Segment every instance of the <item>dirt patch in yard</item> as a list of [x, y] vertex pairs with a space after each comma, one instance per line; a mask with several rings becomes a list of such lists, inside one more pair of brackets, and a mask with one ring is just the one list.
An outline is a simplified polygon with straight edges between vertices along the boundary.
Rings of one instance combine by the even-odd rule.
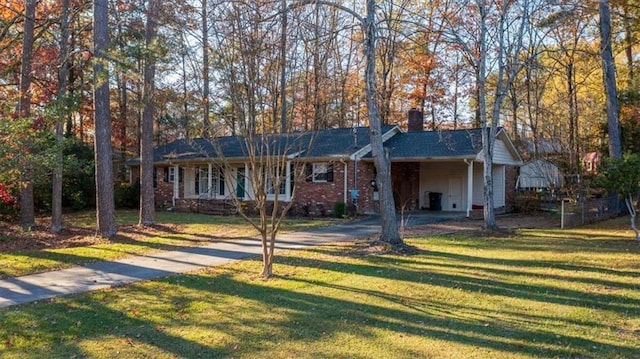
[[38, 218], [34, 227], [29, 230], [23, 230], [21, 226], [4, 222], [0, 222], [0, 252], [4, 252], [8, 253], [22, 251], [79, 247], [118, 242], [127, 242], [134, 241], [137, 237], [154, 235], [175, 233], [177, 225], [160, 225], [152, 227], [141, 227], [133, 225], [118, 226], [118, 233], [113, 239], [107, 239], [96, 235], [95, 229], [67, 226], [58, 234], [51, 233], [48, 226], [50, 218]]
[[[521, 214], [504, 214], [496, 217], [499, 229], [490, 231], [484, 229], [484, 219], [464, 219], [450, 220], [437, 223], [407, 227], [401, 235], [406, 238], [461, 233], [471, 235], [499, 237], [512, 235], [515, 230], [521, 228], [560, 228], [560, 219], [548, 214], [525, 215]], [[408, 254], [419, 253], [415, 248], [404, 248], [399, 251], [395, 250], [388, 245], [379, 241], [374, 237], [358, 240], [352, 245], [348, 245], [350, 250], [346, 251], [347, 255], [361, 256], [376, 255], [390, 253]]]
[[521, 214], [505, 214], [496, 217], [499, 230], [495, 231], [486, 231], [484, 227], [484, 219], [468, 219], [454, 220], [432, 224], [425, 225], [406, 228], [404, 233], [405, 237], [449, 234], [462, 232], [465, 233], [484, 233], [494, 235], [504, 233], [512, 233], [514, 229], [525, 228], [560, 228], [560, 219], [552, 215], [546, 214], [527, 215]]

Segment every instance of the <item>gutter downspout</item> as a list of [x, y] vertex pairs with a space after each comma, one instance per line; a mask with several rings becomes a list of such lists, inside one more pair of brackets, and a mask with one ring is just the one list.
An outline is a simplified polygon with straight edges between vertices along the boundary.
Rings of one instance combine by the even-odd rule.
[[343, 160], [345, 159], [340, 159], [340, 162], [343, 164], [344, 168], [344, 177], [343, 200], [346, 206], [347, 203], [347, 199], [348, 183], [348, 164]]
[[466, 217], [469, 218], [472, 210], [473, 192], [473, 170], [474, 166], [473, 165], [474, 161], [473, 160], [469, 161], [468, 159], [464, 159], [465, 165], [466, 163], [468, 167], [467, 170], [467, 208], [466, 213], [467, 211]]

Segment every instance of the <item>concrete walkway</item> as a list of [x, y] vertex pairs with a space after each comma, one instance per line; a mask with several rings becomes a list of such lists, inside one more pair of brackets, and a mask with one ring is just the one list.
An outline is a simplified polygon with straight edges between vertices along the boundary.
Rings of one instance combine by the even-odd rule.
[[[65, 295], [84, 292], [187, 272], [202, 268], [220, 265], [261, 254], [260, 240], [254, 239], [238, 239], [236, 240], [217, 240], [207, 245], [199, 247], [186, 247], [179, 250], [159, 252], [147, 255], [129, 257], [118, 260], [92, 263], [62, 270], [0, 280], [0, 308]], [[276, 244], [276, 249], [295, 249], [335, 242], [348, 241], [377, 234], [380, 230], [379, 217], [369, 217], [359, 220], [326, 228], [283, 234], [279, 235]], [[437, 222], [450, 218], [445, 216], [414, 216], [408, 221], [413, 225]]]

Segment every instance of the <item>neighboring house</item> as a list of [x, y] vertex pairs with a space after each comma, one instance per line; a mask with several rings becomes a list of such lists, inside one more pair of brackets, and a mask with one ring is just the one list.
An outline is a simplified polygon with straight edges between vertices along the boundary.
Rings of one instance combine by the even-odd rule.
[[588, 152], [582, 156], [582, 166], [583, 174], [590, 175], [597, 174], [598, 170], [601, 160], [601, 155], [597, 152]]
[[516, 184], [517, 188], [522, 189], [536, 190], [543, 189], [558, 189], [562, 187], [564, 183], [564, 177], [558, 166], [551, 162], [543, 159], [536, 159], [526, 163], [520, 167], [520, 173]]
[[[407, 209], [427, 209], [466, 212], [468, 216], [472, 209], [483, 205], [483, 159], [480, 129], [436, 131], [423, 131], [422, 115], [415, 110], [407, 133], [396, 126], [382, 126], [382, 137], [392, 162], [393, 189], [397, 206]], [[269, 135], [270, 142], [286, 142], [299, 144], [284, 150], [291, 163], [302, 161], [308, 165], [305, 181], [297, 181], [296, 194], [292, 208], [296, 213], [318, 215], [329, 213], [337, 202], [355, 203], [359, 213], [374, 213], [379, 211], [378, 196], [368, 127], [330, 129], [305, 134]], [[252, 191], [245, 176], [249, 170], [246, 150], [237, 136], [216, 138], [216, 146], [204, 139], [178, 140], [155, 149], [154, 154], [157, 181], [156, 202], [159, 206], [169, 206], [181, 210], [204, 211], [213, 204], [228, 201], [233, 195], [250, 202]], [[495, 208], [500, 209], [507, 207], [507, 190], [516, 188], [514, 166], [520, 165], [521, 158], [505, 132], [501, 128], [496, 135], [493, 167]], [[279, 189], [279, 201], [290, 201], [293, 182], [288, 174], [287, 183]], [[219, 168], [221, 153], [232, 168], [231, 173], [225, 173]], [[133, 167], [140, 165], [134, 160], [128, 163]], [[312, 137], [312, 146], [307, 146]], [[287, 174], [292, 172], [287, 165]]]

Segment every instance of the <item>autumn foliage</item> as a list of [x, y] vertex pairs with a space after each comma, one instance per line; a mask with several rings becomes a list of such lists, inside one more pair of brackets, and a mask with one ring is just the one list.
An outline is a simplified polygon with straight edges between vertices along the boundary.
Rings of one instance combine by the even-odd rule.
[[0, 183], [0, 216], [14, 216], [17, 212], [17, 198], [13, 195], [11, 190], [9, 186], [4, 183]]

